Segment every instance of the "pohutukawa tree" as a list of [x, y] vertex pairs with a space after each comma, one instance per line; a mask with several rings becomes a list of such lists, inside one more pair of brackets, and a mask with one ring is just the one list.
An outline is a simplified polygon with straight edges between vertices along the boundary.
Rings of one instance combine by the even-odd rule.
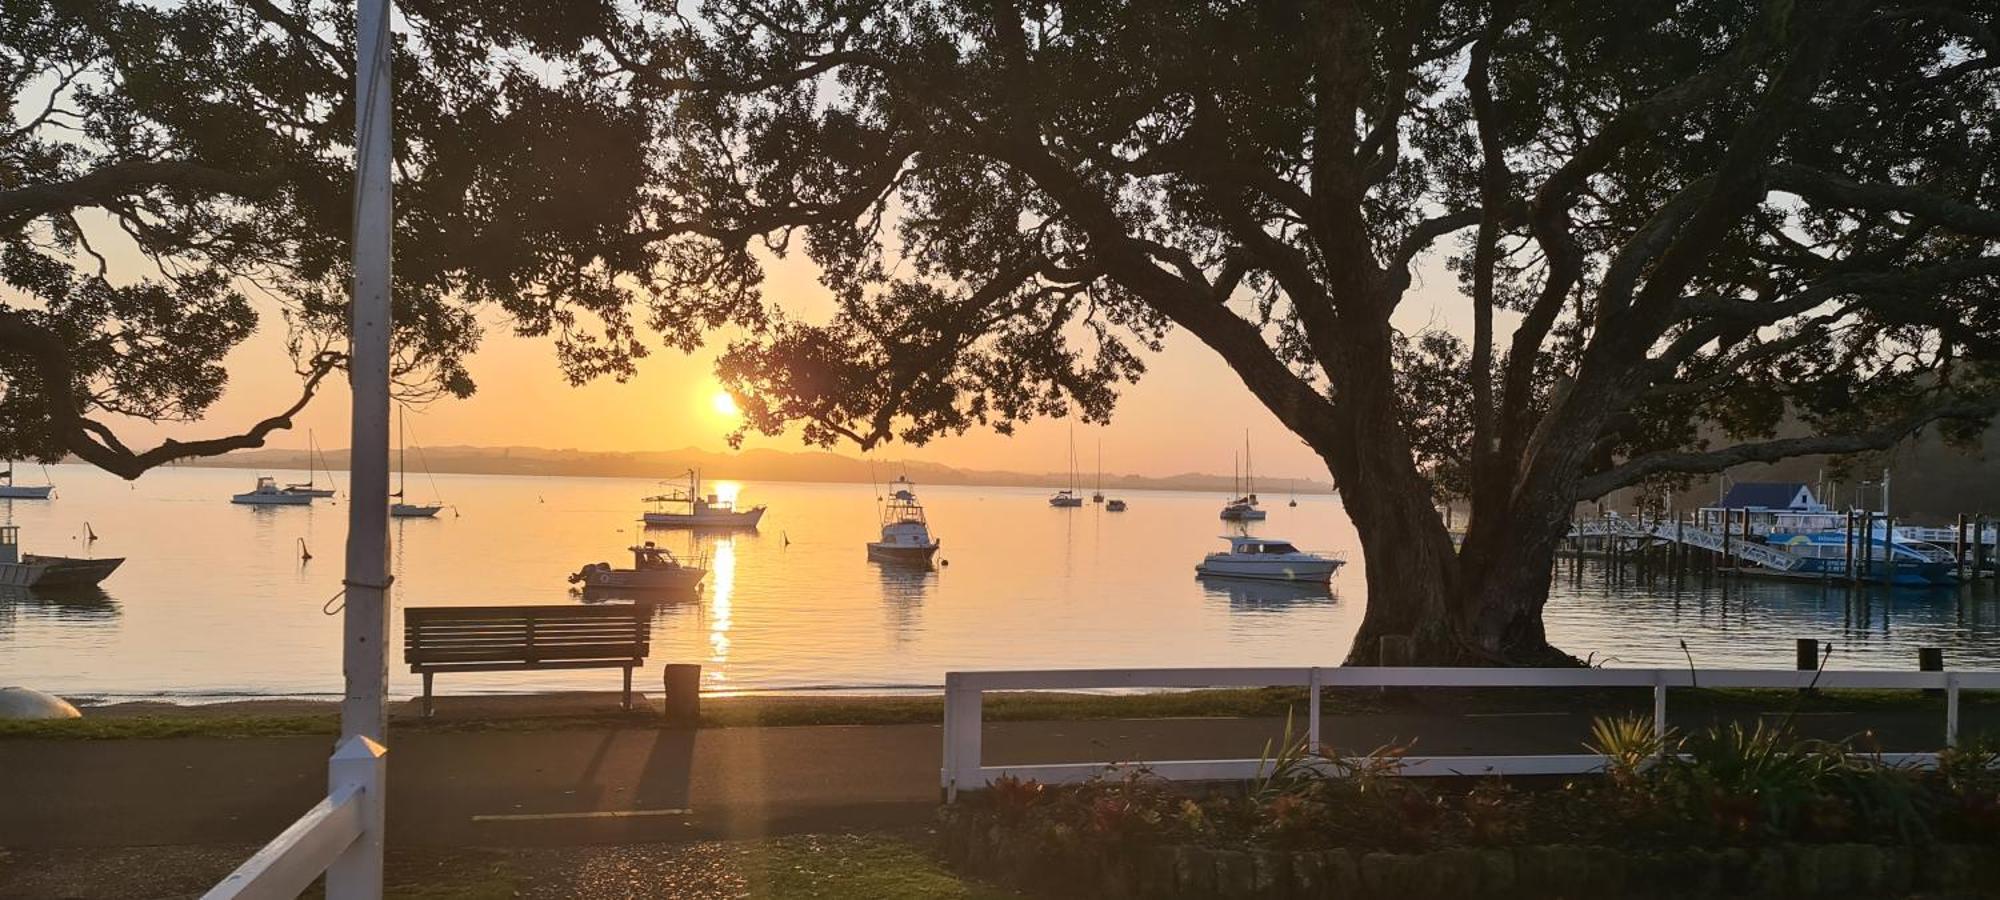
[[[830, 317], [776, 316], [728, 348], [720, 367], [759, 430], [801, 423], [810, 441], [911, 441], [1073, 409], [1100, 420], [1170, 327], [1191, 333], [1230, 365], [1257, 399], [1326, 460], [1362, 539], [1368, 582], [1367, 611], [1351, 661], [1373, 662], [1380, 636], [1409, 635], [1427, 664], [1536, 664], [1569, 659], [1547, 643], [1541, 619], [1554, 555], [1576, 502], [1649, 479], [1799, 455], [1880, 449], [1941, 421], [1981, 430], [2000, 406], [1991, 372], [2000, 334], [2000, 149], [2000, 7], [1984, 2], [1186, 2], [715, 2], [627, 21], [601, 38], [605, 76], [640, 102], [672, 111], [656, 151], [660, 192], [632, 235], [664, 248], [653, 303], [673, 317], [752, 318], [759, 247], [806, 252], [838, 303]], [[1456, 272], [1471, 321], [1463, 346], [1399, 333], [1393, 318], [1425, 259]], [[1472, 507], [1458, 550], [1433, 505], [1434, 475], [1449, 468]], [[1808, 434], [1776, 438], [1780, 419], [1797, 420]]]
[[[52, 460], [69, 453], [129, 479], [172, 460], [256, 446], [290, 421], [344, 361], [353, 147], [352, 5], [304, 0], [129, 2], [122, 0], [0, 0], [0, 456]], [[616, 279], [653, 268], [652, 250], [623, 242], [650, 175], [644, 148], [662, 126], [586, 73], [581, 62], [589, 37], [613, 27], [608, 7], [522, 2], [400, 3], [395, 110], [397, 184], [397, 377], [405, 398], [473, 391], [463, 358], [479, 340], [482, 307], [523, 333], [556, 336], [564, 369], [574, 378], [631, 371], [629, 296]], [[229, 381], [222, 360], [258, 327], [259, 293], [286, 316], [300, 386], [296, 401], [233, 434], [136, 450], [118, 437], [122, 418], [195, 421], [218, 399]]]

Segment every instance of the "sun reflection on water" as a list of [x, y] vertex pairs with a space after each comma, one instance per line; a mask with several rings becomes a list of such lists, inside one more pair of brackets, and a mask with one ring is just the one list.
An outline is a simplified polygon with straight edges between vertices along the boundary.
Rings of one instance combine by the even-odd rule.
[[[709, 554], [711, 598], [710, 605], [710, 667], [703, 673], [706, 679], [718, 685], [727, 681], [727, 674], [723, 669], [728, 659], [732, 621], [731, 609], [736, 570], [735, 542], [733, 538], [721, 538], [715, 542]], [[726, 482], [732, 490], [738, 486], [732, 482]]]

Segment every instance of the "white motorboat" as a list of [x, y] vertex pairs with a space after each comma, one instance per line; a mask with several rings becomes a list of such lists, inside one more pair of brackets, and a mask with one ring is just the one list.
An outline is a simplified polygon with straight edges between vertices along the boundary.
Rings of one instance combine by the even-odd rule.
[[[335, 494], [335, 489], [332, 485], [332, 474], [330, 468], [325, 468], [323, 454], [319, 453], [313, 433], [309, 430], [308, 472], [310, 480], [303, 484], [291, 483], [284, 487], [285, 493], [300, 494], [315, 498], [332, 498]], [[323, 488], [318, 486], [316, 481], [317, 473], [322, 469], [326, 469], [329, 479], [329, 486]]]
[[274, 478], [267, 476], [258, 476], [254, 490], [233, 495], [231, 500], [233, 504], [260, 506], [298, 506], [309, 505], [314, 498], [310, 495], [289, 493], [279, 487]]
[[653, 503], [655, 509], [642, 513], [642, 521], [646, 526], [718, 529], [756, 529], [767, 507], [761, 505], [739, 510], [733, 500], [726, 500], [713, 493], [703, 495], [700, 491], [701, 478], [697, 470], [688, 471], [689, 482], [685, 491], [673, 488], [662, 494], [644, 498], [644, 502]]
[[928, 532], [926, 515], [913, 490], [913, 485], [904, 477], [892, 483], [890, 496], [883, 513], [879, 541], [867, 543], [868, 557], [873, 560], [928, 565], [942, 544]]
[[[411, 503], [405, 501], [406, 464], [404, 435], [405, 431], [402, 412], [399, 408], [398, 423], [398, 478], [397, 489], [390, 496], [392, 501], [389, 512], [392, 518], [435, 518], [443, 507], [442, 501], [434, 500], [429, 503]], [[435, 483], [433, 479], [432, 483], [435, 494]], [[426, 465], [426, 475], [430, 474]]]
[[631, 569], [616, 569], [602, 562], [587, 565], [568, 577], [571, 583], [580, 584], [586, 595], [607, 594], [691, 593], [697, 590], [707, 571], [699, 565], [681, 561], [668, 551], [650, 541], [628, 548], [635, 558]]
[[0, 586], [42, 589], [78, 588], [93, 586], [101, 582], [122, 564], [123, 558], [92, 559], [26, 554], [20, 552], [18, 525], [0, 526]]
[[1325, 556], [1300, 550], [1288, 541], [1268, 537], [1226, 536], [1222, 538], [1230, 543], [1229, 551], [1208, 554], [1196, 568], [1198, 575], [1290, 581], [1325, 582], [1344, 564], [1344, 560], [1336, 556]]

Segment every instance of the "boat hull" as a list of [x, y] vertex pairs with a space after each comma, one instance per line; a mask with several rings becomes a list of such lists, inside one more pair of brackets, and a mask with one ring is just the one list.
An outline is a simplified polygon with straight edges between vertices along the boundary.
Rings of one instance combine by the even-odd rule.
[[1083, 502], [1081, 498], [1054, 498], [1049, 501], [1050, 506], [1056, 508], [1078, 508], [1082, 506]]
[[1267, 513], [1262, 510], [1230, 510], [1226, 509], [1220, 515], [1221, 519], [1229, 521], [1261, 521], [1267, 519]]
[[647, 512], [642, 515], [642, 522], [649, 527], [710, 528], [725, 529], [729, 528], [752, 529], [757, 527], [765, 511], [764, 506], [745, 511], [686, 513]]
[[63, 557], [41, 556], [31, 554], [23, 557], [20, 563], [0, 564], [0, 586], [44, 589], [86, 587], [100, 583], [121, 565], [125, 558], [86, 559]]
[[685, 593], [697, 591], [706, 573], [704, 569], [689, 567], [683, 567], [678, 569], [656, 570], [595, 570], [584, 576], [583, 587], [586, 593], [621, 594], [644, 593]]
[[904, 545], [870, 542], [867, 546], [867, 555], [869, 559], [881, 562], [921, 565], [926, 565], [932, 562], [941, 545], [935, 542], [925, 545]]
[[309, 505], [313, 498], [307, 495], [278, 493], [270, 494], [247, 493], [232, 496], [231, 502], [238, 505], [261, 506], [302, 506]]
[[1336, 559], [1310, 560], [1267, 560], [1225, 559], [1210, 557], [1196, 566], [1197, 575], [1278, 581], [1323, 583], [1328, 581], [1343, 563]]
[[334, 489], [302, 488], [287, 487], [283, 492], [290, 495], [305, 496], [311, 498], [332, 498], [335, 494]]
[[404, 504], [399, 503], [391, 505], [390, 516], [397, 518], [434, 518], [443, 507], [439, 506]]
[[0, 485], [0, 499], [49, 499], [53, 489], [53, 485]]

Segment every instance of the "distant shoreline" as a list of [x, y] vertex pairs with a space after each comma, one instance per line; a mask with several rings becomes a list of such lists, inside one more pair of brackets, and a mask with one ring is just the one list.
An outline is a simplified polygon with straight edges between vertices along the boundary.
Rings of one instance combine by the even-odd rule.
[[[876, 463], [823, 451], [800, 452], [760, 449], [731, 454], [689, 448], [675, 451], [594, 452], [518, 447], [494, 448], [451, 446], [423, 449], [422, 457], [429, 470], [436, 473], [562, 477], [599, 477], [674, 480], [691, 468], [700, 470], [705, 478], [765, 482], [832, 483], [864, 484], [906, 475], [919, 484], [1051, 488], [1067, 484], [1068, 474], [965, 469], [927, 462]], [[1150, 490], [1230, 493], [1240, 488], [1233, 477], [1194, 472], [1162, 477], [1106, 474], [1101, 482], [1104, 492]], [[306, 450], [263, 449], [185, 461], [177, 465], [200, 468], [307, 470], [311, 468]], [[1267, 503], [1295, 494], [1326, 495], [1335, 492], [1331, 483], [1317, 479], [1259, 478], [1254, 486]], [[346, 450], [323, 450], [324, 465], [340, 473], [349, 466]], [[1095, 473], [1077, 478], [1079, 491], [1095, 491], [1098, 480]]]

